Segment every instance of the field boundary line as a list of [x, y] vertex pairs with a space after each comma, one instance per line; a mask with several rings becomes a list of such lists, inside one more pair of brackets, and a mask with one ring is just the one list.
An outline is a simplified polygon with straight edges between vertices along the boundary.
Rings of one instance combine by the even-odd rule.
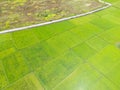
[[59, 83], [54, 87], [52, 89], [54, 90], [58, 87], [66, 80], [72, 76], [77, 70], [80, 70], [78, 69], [82, 66], [78, 65], [78, 67], [77, 67], [67, 76]]
[[85, 16], [91, 14], [105, 9], [111, 6], [112, 6], [112, 4], [107, 2], [105, 2], [101, 0], [98, 1], [107, 5], [100, 8], [94, 10], [84, 13], [73, 16], [68, 17], [56, 20], [51, 21], [38, 24], [36, 24], [28, 26], [18, 28], [10, 29], [2, 31], [0, 31], [0, 34], [3, 34], [17, 31], [24, 30], [36, 27], [40, 26], [49, 25], [50, 24], [59, 22], [67, 20], [72, 19], [79, 17]]

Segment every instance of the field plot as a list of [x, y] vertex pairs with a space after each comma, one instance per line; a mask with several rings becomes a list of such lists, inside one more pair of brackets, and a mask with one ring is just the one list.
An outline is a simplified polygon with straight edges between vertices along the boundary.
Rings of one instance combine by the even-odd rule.
[[104, 10], [86, 16], [73, 19], [52, 24], [40, 27], [33, 28], [25, 30], [8, 33], [0, 34], [0, 90], [120, 90], [120, 32], [120, 8], [119, 10], [120, 0], [105, 0], [113, 4], [112, 6]]
[[100, 0], [98, 0], [65, 0], [3, 0], [1, 1], [0, 2], [0, 31], [2, 30], [14, 28], [30, 25], [34, 24], [41, 23], [54, 20], [63, 18], [76, 15], [79, 14], [87, 12], [100, 8], [107, 5], [98, 1]]
[[9, 82], [13, 82], [20, 78], [21, 77], [22, 77], [28, 73], [29, 71], [29, 69], [26, 64], [23, 57], [18, 53], [14, 53], [14, 54], [7, 57], [3, 59], [3, 64], [6, 74], [8, 77]]
[[15, 83], [11, 86], [8, 88], [6, 89], [9, 90], [44, 90], [44, 88], [42, 88], [42, 87], [37, 79], [33, 73], [31, 73], [27, 75], [22, 79], [17, 81], [17, 83]]
[[4, 71], [4, 68], [1, 61], [0, 62], [0, 88], [1, 88], [5, 87], [8, 83], [6, 75]]

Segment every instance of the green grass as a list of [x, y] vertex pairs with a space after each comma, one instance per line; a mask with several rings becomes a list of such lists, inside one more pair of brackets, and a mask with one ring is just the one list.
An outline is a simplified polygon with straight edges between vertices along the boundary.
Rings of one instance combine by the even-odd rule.
[[[24, 31], [19, 31], [21, 32], [15, 32], [11, 34], [13, 35], [11, 35], [13, 39], [14, 43], [16, 46], [16, 48], [20, 49], [23, 48], [27, 47], [35, 43], [39, 42], [38, 37], [37, 39], [36, 35], [34, 35], [32, 31], [26, 31], [28, 32]], [[30, 36], [30, 37], [29, 38], [29, 36]]]
[[70, 50], [70, 51], [54, 60], [50, 61], [45, 66], [41, 67], [40, 68], [37, 72], [36, 70], [37, 75], [42, 82], [44, 87], [45, 86], [46, 88], [44, 89], [51, 89], [53, 88], [58, 84], [66, 77], [72, 72], [80, 65], [78, 64], [82, 64], [83, 62], [74, 52]]
[[0, 57], [1, 55], [0, 59], [4, 58], [9, 55], [15, 52], [14, 43], [13, 45], [12, 40], [5, 40], [7, 41], [0, 42], [1, 47], [0, 48]]
[[120, 27], [115, 27], [117, 28], [113, 28], [108, 31], [105, 32], [101, 34], [100, 33], [100, 37], [109, 42], [110, 43], [112, 43], [114, 45], [118, 43], [120, 39], [120, 35], [119, 37], [120, 34], [119, 29], [120, 31]]
[[94, 36], [96, 37], [91, 38], [85, 42], [94, 49], [99, 52], [101, 50], [108, 45], [108, 44], [109, 43], [97, 36]]
[[102, 19], [97, 17], [97, 18], [92, 19], [91, 22], [91, 23], [95, 25], [103, 30], [106, 30], [114, 27], [117, 26], [117, 25], [113, 23], [108, 20]]
[[55, 87], [55, 90], [64, 90], [62, 89], [71, 90], [88, 90], [89, 87], [90, 89], [91, 85], [93, 85], [96, 80], [97, 82], [97, 80], [100, 76], [96, 71], [87, 64], [84, 64], [79, 67], [66, 78], [59, 86]]
[[5, 87], [8, 83], [7, 78], [5, 73], [4, 68], [1, 61], [0, 62], [0, 88], [1, 88]]
[[119, 0], [105, 0], [112, 3], [114, 5], [111, 7], [106, 9], [90, 15], [69, 20], [40, 27], [33, 28], [26, 30], [9, 33], [3, 34], [0, 35], [0, 90], [58, 90], [120, 90], [120, 74], [119, 70], [120, 66], [120, 50], [119, 46], [120, 40], [120, 16], [119, 18], [120, 10], [119, 8], [120, 2]]
[[7, 40], [11, 40], [11, 36], [8, 32], [8, 34], [2, 35], [0, 35], [0, 43]]
[[120, 57], [119, 56], [120, 50], [115, 47], [116, 46], [109, 45], [106, 47], [101, 51], [94, 56], [88, 59], [88, 63], [89, 62], [100, 71], [105, 74], [106, 73], [110, 71], [110, 70], [114, 68], [115, 65], [119, 63], [119, 59]]
[[13, 84], [7, 88], [5, 89], [10, 90], [17, 90], [15, 89], [20, 90], [44, 90], [42, 86], [40, 84], [38, 80], [33, 73], [31, 73], [25, 76], [25, 77], [18, 81], [16, 81], [18, 82]]
[[15, 81], [27, 74], [29, 73], [29, 69], [25, 62], [23, 57], [20, 55], [22, 54], [16, 53], [13, 55], [11, 55], [3, 59], [3, 62], [2, 60], [4, 68], [7, 76], [10, 83]]
[[73, 48], [73, 49], [76, 53], [77, 55], [81, 57], [81, 58], [85, 60], [89, 58], [96, 53], [96, 51], [88, 45], [85, 43], [83, 43], [79, 45]]

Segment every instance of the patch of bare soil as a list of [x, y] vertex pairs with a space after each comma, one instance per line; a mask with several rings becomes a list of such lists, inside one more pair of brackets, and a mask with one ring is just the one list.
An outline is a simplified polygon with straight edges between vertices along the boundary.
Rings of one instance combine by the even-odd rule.
[[58, 19], [71, 16], [78, 14], [84, 13], [101, 7], [105, 5], [96, 0], [18, 0], [8, 1], [4, 0], [6, 1], [0, 1], [0, 30], [10, 29], [13, 28], [29, 25], [40, 23], [44, 22]]

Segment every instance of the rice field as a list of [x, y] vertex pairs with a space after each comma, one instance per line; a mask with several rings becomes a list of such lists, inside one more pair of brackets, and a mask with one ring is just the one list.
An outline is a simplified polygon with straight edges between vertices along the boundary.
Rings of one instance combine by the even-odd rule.
[[0, 90], [120, 90], [120, 70], [119, 72], [120, 64], [120, 7], [120, 0], [104, 0], [113, 4], [112, 6], [106, 9], [93, 14], [65, 21], [44, 26], [29, 29], [5, 34], [0, 34]]

